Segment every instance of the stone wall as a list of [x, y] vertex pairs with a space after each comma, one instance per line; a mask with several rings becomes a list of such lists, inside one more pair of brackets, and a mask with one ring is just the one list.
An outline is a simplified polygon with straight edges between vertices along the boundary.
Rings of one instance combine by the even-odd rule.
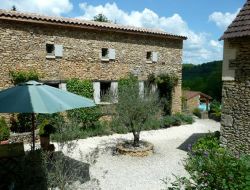
[[[74, 28], [55, 26], [50, 26], [41, 24], [21, 23], [13, 21], [6, 21], [0, 20], [0, 57], [1, 63], [0, 72], [1, 76], [0, 85], [0, 89], [9, 87], [11, 84], [9, 72], [19, 70], [33, 70], [37, 72], [42, 76], [41, 80], [66, 80], [71, 78], [88, 79], [95, 81], [102, 80], [110, 80], [114, 81], [126, 76], [130, 73], [136, 73], [140, 80], [145, 80], [150, 73], [155, 73], [168, 72], [175, 73], [179, 78], [179, 84], [175, 89], [172, 109], [176, 112], [181, 110], [181, 95], [182, 55], [183, 41], [180, 40], [156, 37], [152, 37], [144, 35], [136, 35]], [[50, 59], [46, 58], [46, 43], [51, 43], [63, 46], [63, 54], [62, 58]], [[111, 48], [116, 50], [116, 57], [114, 61], [103, 62], [100, 57], [102, 48]], [[158, 59], [157, 63], [147, 63], [146, 57], [147, 51], [158, 52]]]
[[191, 113], [192, 113], [194, 109], [199, 107], [200, 101], [200, 96], [198, 95], [188, 100], [187, 101], [187, 108], [190, 112]]
[[[236, 39], [225, 42], [228, 43], [231, 49], [236, 49], [236, 58], [229, 61], [229, 69], [234, 70], [235, 74], [234, 80], [223, 80], [223, 88], [222, 95], [223, 97], [222, 102], [223, 106], [222, 113], [222, 118], [221, 125], [222, 123], [221, 134], [222, 134], [221, 139], [222, 143], [235, 152], [241, 152], [250, 153], [250, 58], [250, 38], [244, 38], [240, 39]], [[226, 55], [226, 53], [223, 54]]]

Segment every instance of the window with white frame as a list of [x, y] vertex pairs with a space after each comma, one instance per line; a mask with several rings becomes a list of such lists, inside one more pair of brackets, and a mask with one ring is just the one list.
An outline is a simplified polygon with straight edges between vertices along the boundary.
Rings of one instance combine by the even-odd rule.
[[102, 61], [106, 61], [115, 60], [116, 56], [116, 54], [115, 49], [108, 48], [110, 49], [106, 48], [102, 48], [101, 53], [101, 59]]
[[146, 59], [147, 63], [154, 63], [158, 62], [158, 52], [154, 52], [148, 51], [146, 54]]
[[117, 98], [118, 82], [113, 82], [106, 81], [102, 82], [95, 82], [93, 83], [94, 93], [94, 100], [96, 104], [109, 103], [115, 103], [117, 102]]
[[47, 43], [46, 46], [46, 58], [61, 58], [63, 55], [63, 46], [61, 45], [59, 45], [51, 43]]

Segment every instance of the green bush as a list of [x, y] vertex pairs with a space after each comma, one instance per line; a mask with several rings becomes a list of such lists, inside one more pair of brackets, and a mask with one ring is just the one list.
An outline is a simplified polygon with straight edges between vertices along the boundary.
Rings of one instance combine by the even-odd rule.
[[221, 106], [220, 102], [219, 102], [215, 100], [216, 101], [212, 101], [212, 103], [210, 105], [209, 117], [212, 119], [214, 119], [216, 121], [220, 121], [221, 119]]
[[38, 81], [39, 80], [39, 76], [38, 73], [37, 73], [33, 71], [12, 71], [11, 70], [10, 75], [12, 79], [12, 83], [15, 85], [19, 84], [20, 83], [26, 82], [30, 80], [34, 80]]
[[250, 186], [250, 156], [244, 155], [238, 158], [225, 148], [220, 147], [219, 143], [218, 132], [217, 133], [208, 135], [198, 140], [194, 145], [191, 150], [188, 154], [188, 157], [185, 161], [185, 168], [188, 172], [191, 178], [183, 177], [177, 177], [175, 182], [172, 183], [172, 187], [167, 189], [180, 189], [195, 190], [193, 189], [202, 190], [211, 190], [215, 189], [226, 190], [248, 190]]
[[14, 115], [10, 118], [10, 122], [11, 128], [10, 126], [11, 131], [18, 133], [29, 132], [31, 131], [32, 123], [31, 118], [31, 114], [27, 113], [21, 113]]
[[180, 118], [183, 125], [184, 124], [192, 124], [194, 121], [193, 117], [191, 116], [193, 115], [189, 115], [180, 113], [176, 113], [175, 116]]
[[10, 131], [9, 127], [8, 127], [6, 122], [4, 118], [2, 116], [0, 119], [0, 141], [7, 140], [8, 140], [8, 139], [10, 135]]
[[195, 108], [193, 111], [193, 114], [199, 118], [201, 118], [201, 110], [199, 108]]
[[171, 116], [165, 116], [163, 119], [163, 125], [166, 127], [176, 126], [180, 126], [182, 124], [192, 124], [194, 121], [192, 117], [192, 116], [179, 113], [178, 113], [176, 114], [175, 114]]
[[[76, 120], [80, 123], [81, 123], [83, 128], [93, 127], [99, 119], [102, 114], [100, 109], [97, 105], [96, 107], [90, 108], [85, 108], [75, 109], [67, 112], [68, 114], [68, 118], [72, 120]], [[89, 98], [93, 98], [93, 89], [92, 82], [88, 80], [70, 79], [72, 80], [67, 81], [67, 88], [70, 92]]]
[[55, 128], [52, 124], [49, 123], [49, 120], [45, 120], [38, 126], [39, 128], [39, 135], [45, 137], [50, 136], [50, 134], [55, 133], [56, 129]]

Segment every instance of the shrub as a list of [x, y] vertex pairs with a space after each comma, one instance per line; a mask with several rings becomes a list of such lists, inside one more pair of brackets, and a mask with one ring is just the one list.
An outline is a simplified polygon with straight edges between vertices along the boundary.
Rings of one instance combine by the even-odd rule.
[[16, 114], [16, 116], [14, 115], [10, 118], [10, 122], [11, 128], [10, 126], [11, 131], [19, 133], [28, 132], [32, 131], [31, 130], [32, 124], [31, 118], [31, 114], [27, 113], [19, 113], [21, 114]]
[[175, 116], [180, 118], [183, 125], [184, 124], [192, 124], [194, 121], [193, 117], [191, 116], [193, 115], [188, 115], [180, 113], [176, 113]]
[[163, 119], [163, 124], [165, 127], [176, 126], [180, 126], [182, 124], [192, 124], [194, 121], [192, 117], [193, 116], [188, 115], [180, 114], [182, 113], [177, 113], [177, 114], [170, 116], [165, 116]]
[[55, 133], [56, 129], [55, 128], [52, 124], [50, 124], [48, 120], [44, 120], [38, 127], [39, 127], [39, 135], [45, 137], [50, 136], [50, 134]]
[[199, 108], [195, 108], [193, 111], [193, 114], [199, 118], [201, 118], [201, 110]]
[[38, 81], [39, 80], [39, 76], [38, 73], [37, 73], [33, 71], [10, 71], [10, 75], [12, 79], [12, 83], [15, 85], [19, 84], [20, 83], [26, 82], [30, 80], [34, 80]]
[[[93, 127], [101, 116], [101, 112], [99, 107], [97, 105], [96, 107], [90, 108], [84, 108], [76, 109], [66, 112], [68, 113], [68, 117], [69, 119], [78, 120], [79, 123], [81, 123], [83, 128]], [[67, 82], [67, 88], [70, 92], [89, 98], [93, 98], [93, 89], [92, 82], [88, 80], [84, 80], [72, 79], [68, 81]]]
[[10, 131], [9, 127], [8, 127], [6, 122], [4, 118], [2, 116], [0, 119], [0, 141], [6, 140], [8, 139], [10, 135]]
[[210, 109], [209, 114], [210, 118], [215, 120], [216, 121], [220, 121], [221, 119], [221, 107], [220, 102], [219, 102], [215, 100], [216, 101], [212, 101], [212, 103], [210, 105]]
[[198, 140], [194, 145], [189, 153], [188, 152], [188, 157], [185, 161], [185, 168], [188, 172], [191, 178], [181, 177], [177, 177], [175, 182], [172, 183], [172, 187], [167, 189], [197, 189], [199, 190], [206, 189], [210, 190], [215, 189], [227, 190], [230, 189], [245, 190], [249, 189], [250, 185], [250, 156], [242, 156], [239, 158], [235, 157], [231, 152], [224, 148], [220, 147], [219, 142], [218, 131], [217, 133], [208, 135]]

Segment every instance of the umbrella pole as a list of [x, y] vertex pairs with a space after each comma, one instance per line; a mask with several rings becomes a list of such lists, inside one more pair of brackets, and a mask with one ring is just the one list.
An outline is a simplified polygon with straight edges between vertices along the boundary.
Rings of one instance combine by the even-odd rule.
[[32, 113], [32, 149], [34, 152], [35, 148], [35, 115], [36, 114]]

